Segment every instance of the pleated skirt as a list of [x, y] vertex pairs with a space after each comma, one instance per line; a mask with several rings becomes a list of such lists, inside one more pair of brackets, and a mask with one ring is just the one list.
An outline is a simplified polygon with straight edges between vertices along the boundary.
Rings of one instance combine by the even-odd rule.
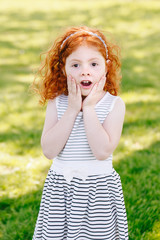
[[33, 237], [33, 240], [103, 240], [128, 240], [128, 229], [126, 213], [122, 189], [121, 181], [118, 173], [113, 169], [109, 175], [92, 175], [83, 180], [81, 178], [75, 177], [69, 182], [67, 182], [63, 175], [55, 173], [51, 168], [45, 182], [38, 216]]

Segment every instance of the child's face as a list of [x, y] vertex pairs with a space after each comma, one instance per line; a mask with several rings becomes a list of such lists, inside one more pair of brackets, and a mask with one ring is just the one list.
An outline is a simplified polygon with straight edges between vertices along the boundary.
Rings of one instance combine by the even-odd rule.
[[70, 75], [74, 78], [77, 84], [80, 84], [81, 92], [83, 96], [87, 96], [91, 90], [95, 83], [97, 83], [104, 74], [106, 74], [107, 69], [106, 68], [106, 63], [104, 58], [101, 54], [97, 49], [96, 47], [88, 46], [80, 46], [66, 58], [65, 70], [68, 78], [69, 74]]

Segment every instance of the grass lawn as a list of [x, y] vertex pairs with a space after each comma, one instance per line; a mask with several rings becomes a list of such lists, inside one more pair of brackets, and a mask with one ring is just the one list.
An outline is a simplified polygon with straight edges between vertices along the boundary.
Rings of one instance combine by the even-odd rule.
[[53, 0], [17, 1], [6, 0], [1, 3], [0, 16], [0, 51], [2, 57], [0, 61], [0, 140], [0, 239], [7, 240], [31, 240], [37, 216], [44, 182], [51, 162], [43, 156], [40, 146], [40, 138], [45, 116], [45, 107], [38, 106], [38, 99], [29, 92], [29, 86], [33, 80], [35, 71], [40, 62], [39, 56], [42, 51], [46, 50], [51, 43], [67, 26], [76, 25], [86, 25], [104, 30], [106, 35], [109, 30], [121, 47], [123, 64], [122, 71], [123, 77], [121, 95], [126, 104], [126, 114], [123, 132], [119, 145], [114, 154], [113, 166], [121, 176], [128, 219], [130, 240], [160, 240], [160, 206], [159, 202], [160, 196], [160, 156], [160, 102], [159, 93], [160, 87], [158, 75], [160, 63], [159, 56], [159, 21], [160, 2], [155, 0], [121, 0]]

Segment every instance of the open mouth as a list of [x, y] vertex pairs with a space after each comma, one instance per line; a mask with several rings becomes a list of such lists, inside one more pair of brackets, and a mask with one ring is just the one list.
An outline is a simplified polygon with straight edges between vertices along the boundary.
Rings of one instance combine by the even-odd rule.
[[91, 85], [93, 83], [91, 81], [87, 80], [83, 80], [82, 82], [81, 80], [81, 85], [85, 87], [87, 87]]

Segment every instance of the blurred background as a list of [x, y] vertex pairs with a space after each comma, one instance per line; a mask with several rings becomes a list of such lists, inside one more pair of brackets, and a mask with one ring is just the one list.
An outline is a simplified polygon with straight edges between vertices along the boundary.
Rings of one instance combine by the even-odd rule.
[[126, 105], [126, 113], [123, 133], [119, 145], [114, 154], [113, 166], [121, 177], [129, 225], [129, 235], [131, 240], [160, 240], [160, 210], [159, 206], [160, 192], [160, 106], [160, 87], [158, 74], [160, 65], [159, 54], [160, 48], [159, 44], [160, 36], [160, 1], [152, 0], [77, 0], [29, 0], [25, 1], [17, 0], [6, 0], [1, 2], [0, 15], [0, 106], [0, 239], [7, 240], [30, 240], [32, 237], [40, 203], [43, 186], [51, 161], [44, 158], [40, 145], [40, 139], [45, 116], [45, 107], [38, 105], [38, 98], [29, 91], [29, 86], [33, 81], [36, 70], [40, 63], [40, 54], [46, 50], [51, 44], [68, 26], [81, 25], [88, 25], [102, 30], [106, 36], [108, 31], [121, 47], [122, 55], [122, 86], [120, 94]]

